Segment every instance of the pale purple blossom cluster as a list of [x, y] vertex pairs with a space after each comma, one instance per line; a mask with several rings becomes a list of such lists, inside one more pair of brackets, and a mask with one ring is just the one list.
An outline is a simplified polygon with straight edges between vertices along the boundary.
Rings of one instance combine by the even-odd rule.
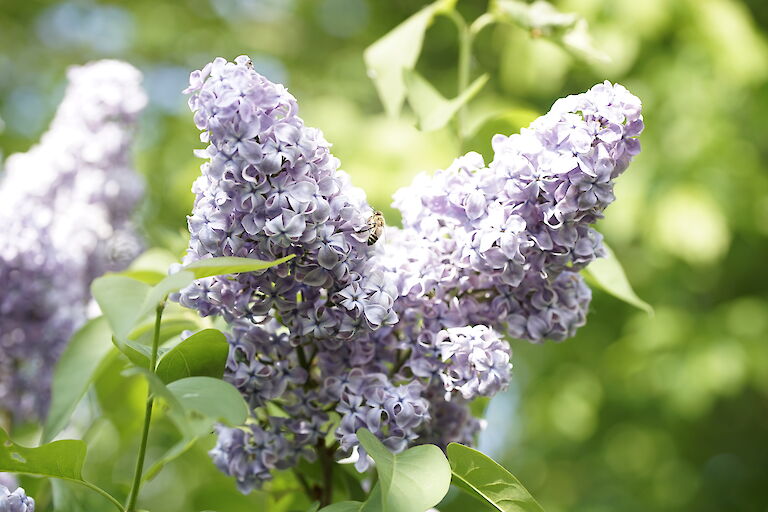
[[459, 325], [488, 324], [515, 337], [537, 342], [546, 339], [564, 340], [584, 324], [591, 293], [577, 272], [602, 254], [602, 236], [591, 227], [613, 199], [613, 180], [624, 171], [639, 148], [637, 138], [643, 126], [639, 100], [621, 86], [605, 82], [584, 93], [558, 100], [549, 112], [516, 135], [494, 137], [495, 160], [486, 167], [481, 156], [472, 152], [460, 158], [447, 170], [417, 177], [412, 185], [397, 192], [395, 204], [403, 213], [404, 234], [398, 236], [409, 249], [397, 270], [401, 280], [401, 291], [413, 296], [416, 309], [422, 300], [451, 311]]
[[131, 223], [131, 214], [142, 193], [142, 181], [133, 169], [131, 151], [138, 114], [146, 102], [139, 71], [124, 62], [105, 60], [68, 70], [69, 85], [50, 128], [27, 153], [11, 155], [0, 178], [0, 222], [4, 230], [0, 250], [0, 279], [4, 284], [0, 297], [0, 405], [16, 420], [21, 421], [45, 416], [52, 368], [68, 339], [85, 318], [91, 280], [106, 271], [123, 268], [137, 255], [141, 245]]
[[240, 390], [253, 410], [243, 427], [217, 427], [219, 442], [210, 454], [221, 471], [235, 477], [242, 492], [260, 487], [278, 469], [288, 468], [325, 450], [329, 433], [335, 434], [337, 457], [352, 456], [361, 472], [371, 463], [355, 436], [360, 427], [369, 429], [396, 453], [413, 444], [429, 442], [444, 446], [453, 441], [469, 443], [483, 424], [468, 409], [472, 399], [496, 394], [509, 384], [511, 351], [502, 333], [536, 342], [570, 337], [585, 320], [591, 292], [577, 272], [601, 253], [601, 237], [590, 227], [613, 199], [612, 184], [639, 149], [636, 138], [642, 127], [639, 101], [619, 85], [601, 84], [583, 94], [563, 99], [521, 134], [494, 138], [495, 159], [488, 167], [475, 152], [458, 159], [448, 170], [418, 177], [413, 185], [398, 192], [394, 205], [403, 212], [403, 229], [389, 228], [384, 241], [368, 245], [370, 209], [362, 192], [352, 186], [319, 131], [303, 125], [294, 96], [254, 71], [248, 57], [240, 56], [232, 63], [220, 58], [190, 75], [190, 106], [207, 148], [197, 153], [207, 159], [193, 188], [196, 198], [189, 224], [191, 239], [186, 262], [216, 256], [237, 256], [269, 260], [295, 254], [292, 260], [266, 271], [199, 280], [178, 295], [179, 302], [206, 315], [221, 315], [229, 325], [230, 351], [225, 378]]
[[[372, 213], [361, 190], [353, 187], [319, 130], [304, 126], [294, 97], [281, 85], [272, 83], [253, 70], [247, 57], [241, 56], [233, 63], [219, 58], [192, 74], [187, 94], [197, 127], [202, 131], [201, 139], [209, 145], [197, 155], [207, 159], [193, 188], [197, 198], [188, 221], [191, 239], [185, 262], [213, 256], [237, 256], [271, 260], [292, 254], [297, 256], [288, 264], [266, 272], [202, 280], [181, 292], [180, 302], [204, 314], [220, 314], [227, 320], [247, 319], [257, 323], [273, 312], [279, 315], [293, 337], [333, 345], [364, 332], [369, 332], [398, 321], [392, 310], [396, 292], [388, 284], [389, 279], [371, 260], [372, 248], [367, 245], [367, 222]], [[331, 301], [341, 307], [327, 307]]]
[[0, 484], [0, 512], [34, 512], [35, 508], [35, 500], [32, 498], [27, 496], [24, 489], [20, 487], [12, 492], [6, 487]]

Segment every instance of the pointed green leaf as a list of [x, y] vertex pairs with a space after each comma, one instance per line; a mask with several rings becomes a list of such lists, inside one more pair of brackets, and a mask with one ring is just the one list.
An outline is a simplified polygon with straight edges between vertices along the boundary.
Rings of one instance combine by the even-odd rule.
[[83, 441], [75, 440], [65, 440], [49, 443], [36, 448], [23, 447], [12, 442], [5, 431], [0, 428], [0, 472], [9, 472], [61, 478], [72, 480], [82, 480], [81, 472], [86, 453], [86, 445]]
[[229, 346], [224, 335], [216, 329], [205, 329], [190, 336], [163, 355], [158, 364], [156, 371], [159, 378], [166, 384], [183, 378], [195, 376], [207, 376], [220, 379], [223, 374], [229, 350]]
[[543, 36], [558, 44], [577, 57], [591, 61], [604, 62], [611, 60], [606, 55], [595, 48], [590, 37], [586, 20], [573, 13], [564, 13], [559, 11], [549, 2], [541, 0], [530, 3], [519, 0], [497, 0], [494, 4], [493, 14], [497, 20], [509, 22], [530, 31], [538, 37]]
[[217, 421], [221, 421], [231, 425], [239, 425], [244, 423], [248, 414], [248, 407], [239, 391], [231, 384], [222, 380], [209, 377], [200, 376], [186, 378], [172, 382], [166, 387], [174, 395], [185, 409], [195, 411]]
[[437, 14], [453, 9], [457, 0], [438, 0], [414, 14], [366, 49], [364, 53], [364, 59], [369, 76], [373, 81], [386, 112], [391, 116], [395, 116], [399, 114], [406, 93], [403, 72], [414, 68], [422, 49], [424, 34]]
[[296, 255], [290, 255], [273, 261], [264, 261], [250, 258], [234, 257], [225, 257], [209, 258], [196, 261], [185, 266], [184, 269], [193, 273], [195, 279], [215, 276], [262, 270], [281, 264], [290, 260]]
[[[381, 503], [383, 512], [422, 512], [438, 504], [447, 493], [450, 485], [451, 473], [450, 467], [442, 451], [436, 445], [424, 445], [411, 448], [399, 454], [392, 454], [369, 430], [361, 429], [357, 433], [358, 440], [375, 462], [381, 488]], [[423, 478], [426, 473], [430, 478]]]
[[142, 481], [147, 481], [151, 480], [168, 464], [184, 454], [190, 449], [192, 448], [199, 438], [200, 437], [184, 437], [170, 448], [145, 471], [142, 478]]
[[620, 263], [611, 249], [606, 245], [604, 245], [606, 254], [604, 258], [599, 258], [592, 262], [583, 272], [590, 281], [608, 293], [650, 314], [653, 314], [653, 308], [636, 294], [631, 285]]
[[87, 448], [85, 442], [78, 440], [65, 440], [57, 441], [33, 448], [23, 447], [11, 441], [8, 435], [4, 430], [0, 428], [0, 472], [6, 472], [58, 478], [79, 483], [109, 499], [118, 510], [123, 510], [122, 505], [105, 491], [86, 481], [82, 477], [82, 468], [85, 458]]
[[486, 505], [486, 509], [501, 512], [543, 512], [543, 509], [515, 477], [492, 459], [478, 451], [456, 443], [450, 443], [447, 450], [452, 472], [452, 483], [476, 498]]
[[530, 3], [519, 0], [497, 0], [494, 4], [494, 13], [497, 18], [503, 21], [511, 22], [527, 30], [539, 30], [544, 35], [550, 35], [555, 31], [568, 29], [574, 26], [580, 17], [573, 13], [563, 13], [557, 10], [551, 3], [541, 0]]
[[99, 317], [88, 322], [74, 334], [58, 361], [54, 371], [51, 388], [52, 392], [51, 402], [42, 435], [43, 442], [49, 442], [66, 426], [74, 410], [84, 395], [107, 355], [112, 352], [111, 333], [105, 317]]
[[446, 125], [451, 120], [461, 107], [471, 100], [484, 86], [490, 78], [487, 74], [480, 76], [460, 95], [453, 99], [446, 99], [425, 79], [415, 71], [407, 69], [404, 73], [407, 89], [407, 95], [409, 104], [416, 114], [419, 120], [419, 128], [423, 131], [431, 131], [439, 129]]

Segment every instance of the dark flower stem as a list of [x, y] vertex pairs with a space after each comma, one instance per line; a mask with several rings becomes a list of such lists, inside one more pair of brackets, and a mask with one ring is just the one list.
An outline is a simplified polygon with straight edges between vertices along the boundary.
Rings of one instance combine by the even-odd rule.
[[[150, 385], [148, 391], [144, 421], [142, 434], [132, 486], [129, 495], [126, 507], [126, 512], [135, 512], [136, 508], [136, 504], [140, 488], [149, 432], [154, 399]], [[155, 373], [159, 344], [161, 322], [165, 301], [162, 301], [157, 307], [151, 356], [149, 370], [153, 376]]]
[[320, 504], [321, 508], [329, 505], [332, 503], [333, 493], [333, 467], [334, 463], [332, 454], [334, 449], [326, 447], [323, 438], [318, 443], [317, 448], [318, 456], [323, 478], [322, 489], [322, 493], [320, 497]]

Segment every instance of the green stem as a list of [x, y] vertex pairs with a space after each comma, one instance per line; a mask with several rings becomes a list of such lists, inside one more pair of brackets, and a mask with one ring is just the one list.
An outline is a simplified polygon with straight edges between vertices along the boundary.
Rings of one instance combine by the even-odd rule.
[[[149, 432], [154, 399], [150, 388], [148, 391], [147, 400], [141, 441], [135, 469], [133, 483], [129, 495], [126, 507], [126, 512], [134, 512], [136, 508], [136, 504], [140, 488]], [[165, 304], [164, 300], [157, 306], [151, 357], [149, 371], [154, 374], [156, 368], [162, 315]]]
[[120, 502], [107, 492], [97, 486], [86, 481], [75, 481], [96, 492], [101, 495], [105, 498], [109, 500], [120, 512], [125, 512], [125, 510]]
[[[457, 96], [461, 95], [467, 88], [469, 84], [471, 51], [473, 36], [465, 20], [458, 11], [452, 10], [448, 14], [456, 26], [458, 31], [459, 43], [458, 66], [457, 87]], [[464, 142], [464, 132], [466, 124], [466, 105], [462, 105], [457, 113], [456, 120], [456, 132], [459, 144], [459, 154], [462, 154]]]

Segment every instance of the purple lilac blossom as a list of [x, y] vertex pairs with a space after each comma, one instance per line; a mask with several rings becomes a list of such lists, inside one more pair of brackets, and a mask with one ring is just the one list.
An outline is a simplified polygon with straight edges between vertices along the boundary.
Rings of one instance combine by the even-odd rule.
[[[411, 308], [424, 309], [421, 303], [453, 313], [452, 326], [483, 324], [531, 341], [565, 340], [584, 324], [591, 293], [577, 272], [603, 253], [601, 235], [591, 227], [613, 200], [613, 180], [623, 172], [639, 149], [637, 138], [643, 127], [639, 100], [620, 85], [605, 82], [584, 93], [558, 100], [549, 112], [516, 135], [494, 137], [495, 160], [487, 167], [478, 153], [470, 153], [456, 160], [447, 170], [418, 176], [412, 185], [397, 192], [394, 205], [403, 212], [403, 233], [394, 237], [411, 248], [405, 257], [397, 269], [402, 293], [411, 295]], [[409, 313], [396, 307], [397, 315], [408, 317]]]
[[5, 512], [34, 512], [35, 508], [35, 502], [33, 498], [27, 496], [24, 489], [20, 487], [12, 492], [6, 487], [0, 484], [0, 511]]
[[492, 396], [508, 386], [511, 367], [509, 344], [490, 328], [483, 325], [451, 328], [440, 331], [436, 338], [436, 344], [441, 353], [443, 361], [447, 365], [441, 371], [441, 376], [446, 393], [446, 400], [450, 400], [452, 393], [458, 393], [467, 401], [479, 396]]
[[[292, 261], [265, 271], [199, 280], [178, 295], [178, 301], [204, 315], [221, 315], [230, 325], [230, 356], [225, 377], [240, 389], [255, 411], [245, 428], [247, 436], [222, 428], [220, 440], [212, 455], [221, 469], [235, 477], [243, 490], [259, 486], [270, 475], [268, 470], [297, 463], [299, 454], [311, 458], [315, 444], [324, 438], [333, 424], [328, 413], [333, 411], [350, 434], [337, 433], [345, 449], [352, 449], [359, 416], [370, 422], [371, 429], [402, 449], [414, 435], [412, 430], [425, 416], [426, 404], [417, 393], [389, 382], [385, 374], [367, 375], [364, 383], [344, 375], [356, 367], [335, 362], [366, 359], [370, 334], [397, 323], [393, 304], [398, 295], [393, 276], [375, 259], [376, 248], [368, 245], [368, 221], [373, 212], [361, 190], [352, 186], [319, 130], [303, 125], [295, 98], [281, 85], [272, 83], [254, 70], [248, 57], [238, 57], [234, 63], [218, 58], [190, 76], [189, 103], [207, 148], [196, 153], [206, 159], [192, 190], [197, 196], [188, 221], [191, 237], [185, 263], [214, 256], [235, 256], [269, 260], [296, 254]], [[279, 435], [286, 450], [274, 451], [279, 461], [265, 467], [256, 459], [238, 455], [252, 439], [266, 435]], [[292, 420], [286, 421], [273, 414], [255, 414], [270, 407], [286, 411]], [[344, 402], [350, 393], [342, 382], [354, 382], [357, 398]]]
[[601, 254], [600, 237], [590, 226], [612, 199], [612, 182], [638, 150], [635, 138], [642, 126], [638, 101], [620, 86], [601, 84], [584, 94], [563, 99], [519, 136], [494, 138], [496, 157], [488, 168], [475, 152], [458, 159], [448, 170], [418, 177], [412, 186], [397, 192], [394, 205], [403, 212], [404, 228], [388, 228], [387, 240], [368, 247], [366, 225], [372, 211], [362, 192], [352, 186], [319, 131], [303, 125], [294, 96], [254, 71], [248, 57], [240, 56], [232, 63], [220, 58], [190, 75], [189, 102], [206, 148], [197, 154], [207, 160], [193, 188], [196, 198], [189, 224], [191, 239], [185, 262], [216, 256], [238, 256], [270, 260], [294, 253], [295, 259], [266, 271], [199, 280], [179, 294], [178, 301], [204, 315], [220, 315], [228, 323], [230, 351], [224, 377], [242, 392], [253, 412], [243, 427], [218, 427], [218, 443], [210, 453], [217, 467], [235, 478], [243, 493], [259, 487], [277, 470], [294, 466], [302, 458], [313, 461], [331, 431], [335, 434], [337, 457], [357, 456], [356, 467], [363, 472], [371, 462], [355, 437], [359, 428], [367, 428], [396, 453], [418, 443], [470, 443], [483, 424], [468, 409], [473, 397], [494, 395], [509, 384], [511, 350], [500, 333], [535, 341], [570, 338], [584, 321], [591, 294], [577, 271]]
[[142, 193], [142, 181], [133, 170], [131, 152], [135, 124], [146, 99], [140, 86], [141, 76], [138, 70], [123, 62], [105, 60], [68, 70], [69, 85], [49, 129], [28, 152], [9, 156], [0, 183], [0, 223], [5, 229], [0, 252], [0, 279], [5, 285], [0, 295], [0, 403], [16, 422], [44, 417], [47, 409], [52, 368], [70, 336], [85, 320], [91, 280], [106, 271], [124, 268], [137, 255], [141, 245], [131, 223], [131, 214]]

